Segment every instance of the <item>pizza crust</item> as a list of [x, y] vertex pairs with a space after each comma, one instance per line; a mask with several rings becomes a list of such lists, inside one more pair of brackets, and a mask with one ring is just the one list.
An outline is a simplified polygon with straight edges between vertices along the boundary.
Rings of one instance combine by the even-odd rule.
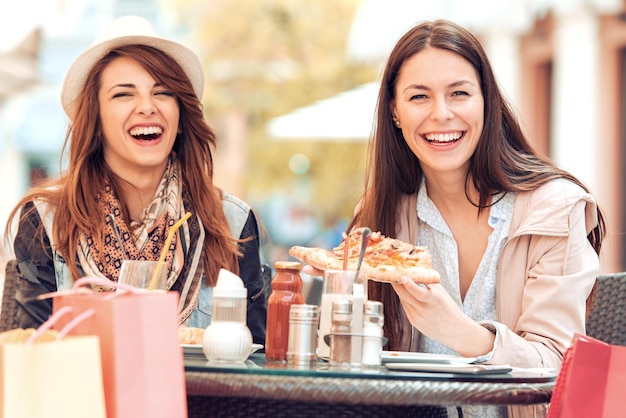
[[375, 267], [363, 265], [360, 270], [370, 279], [376, 281], [390, 283], [401, 283], [403, 277], [407, 277], [416, 283], [429, 284], [440, 283], [440, 278], [439, 273], [434, 269], [418, 266], [399, 268], [393, 266], [379, 265]]
[[181, 326], [178, 328], [179, 344], [192, 345], [202, 345], [205, 329], [201, 328]]
[[[9, 343], [18, 344], [26, 343], [30, 338], [37, 330], [33, 328], [28, 328], [26, 329], [20, 328], [10, 330], [0, 333], [0, 345]], [[55, 330], [48, 329], [41, 334], [35, 341], [35, 343], [47, 342], [51, 342], [56, 340], [59, 332]]]
[[320, 270], [339, 270], [343, 269], [343, 261], [337, 258], [331, 251], [320, 248], [314, 248], [298, 246], [292, 246], [288, 253], [292, 256], [307, 264], [308, 264]]

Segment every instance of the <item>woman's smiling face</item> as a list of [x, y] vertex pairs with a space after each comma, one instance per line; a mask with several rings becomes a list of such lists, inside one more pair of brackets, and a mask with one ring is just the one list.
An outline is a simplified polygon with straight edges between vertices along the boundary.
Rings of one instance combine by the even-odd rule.
[[105, 161], [114, 172], [124, 178], [134, 172], [148, 171], [163, 172], [177, 136], [180, 113], [178, 101], [175, 95], [162, 86], [137, 62], [131, 58], [121, 57], [110, 62], [102, 72], [99, 93], [100, 119], [101, 120]]
[[462, 57], [450, 51], [431, 47], [427, 47], [404, 62], [400, 70], [395, 87], [395, 95], [391, 109], [394, 120], [398, 123], [407, 144], [420, 161], [420, 165], [426, 174], [434, 172], [446, 172], [462, 170], [463, 174], [468, 171], [469, 161], [475, 150], [482, 133], [484, 122], [484, 101], [477, 73], [473, 66]]

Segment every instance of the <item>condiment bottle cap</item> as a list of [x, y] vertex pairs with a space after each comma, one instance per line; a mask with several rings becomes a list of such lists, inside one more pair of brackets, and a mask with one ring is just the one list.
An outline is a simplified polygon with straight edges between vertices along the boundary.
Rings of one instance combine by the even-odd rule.
[[295, 261], [276, 261], [274, 264], [274, 268], [277, 269], [301, 270], [303, 265], [299, 262]]
[[239, 276], [223, 268], [219, 272], [217, 282], [213, 290], [213, 297], [234, 298], [247, 298], [247, 290], [244, 286], [243, 281]]

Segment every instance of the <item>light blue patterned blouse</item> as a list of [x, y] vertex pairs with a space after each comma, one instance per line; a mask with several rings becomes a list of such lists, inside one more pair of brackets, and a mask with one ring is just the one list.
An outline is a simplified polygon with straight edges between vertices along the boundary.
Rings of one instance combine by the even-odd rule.
[[[489, 225], [494, 229], [489, 237], [487, 248], [463, 301], [461, 302], [459, 281], [458, 252], [457, 246], [451, 231], [432, 200], [428, 196], [424, 180], [418, 193], [417, 208], [419, 223], [418, 245], [428, 247], [433, 259], [434, 268], [441, 274], [441, 284], [461, 308], [464, 313], [476, 321], [497, 321], [496, 292], [496, 280], [498, 261], [509, 232], [515, 201], [515, 193], [508, 193], [498, 201], [499, 196], [494, 196], [495, 204], [489, 208]], [[465, 406], [463, 410], [463, 417], [499, 418], [508, 416], [506, 407], [486, 406]], [[419, 342], [419, 351], [440, 354], [458, 354], [446, 345], [422, 335]], [[449, 408], [449, 417], [457, 417], [456, 408]]]

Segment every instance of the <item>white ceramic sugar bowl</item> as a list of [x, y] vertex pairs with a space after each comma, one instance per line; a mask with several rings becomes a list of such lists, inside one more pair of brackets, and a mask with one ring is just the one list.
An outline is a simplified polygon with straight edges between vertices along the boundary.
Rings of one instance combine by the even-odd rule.
[[240, 277], [225, 269], [221, 269], [213, 293], [212, 322], [206, 329], [203, 339], [203, 350], [205, 355], [210, 362], [223, 363], [244, 362], [250, 354], [252, 343], [252, 335], [246, 323], [247, 299], [247, 291]]

